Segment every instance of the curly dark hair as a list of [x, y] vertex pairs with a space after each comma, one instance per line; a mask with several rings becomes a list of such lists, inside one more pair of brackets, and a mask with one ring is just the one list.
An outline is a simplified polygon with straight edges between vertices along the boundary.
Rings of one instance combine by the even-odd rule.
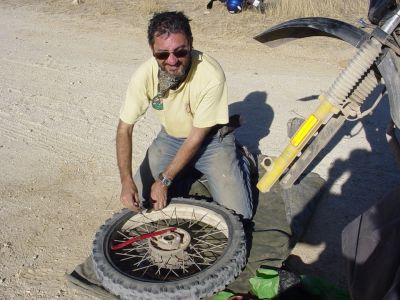
[[149, 22], [148, 29], [148, 41], [149, 45], [153, 46], [154, 44], [155, 37], [165, 34], [177, 33], [181, 33], [185, 34], [191, 46], [192, 46], [193, 39], [190, 24], [189, 25], [190, 20], [185, 16], [183, 12], [173, 11], [175, 12], [167, 12], [157, 13], [153, 15]]

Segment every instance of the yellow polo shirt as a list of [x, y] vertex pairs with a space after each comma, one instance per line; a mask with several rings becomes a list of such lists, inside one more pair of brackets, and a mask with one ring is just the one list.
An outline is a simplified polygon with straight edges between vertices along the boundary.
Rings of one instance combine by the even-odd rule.
[[154, 56], [140, 66], [133, 76], [128, 87], [125, 100], [120, 112], [120, 119], [124, 122], [130, 124], [134, 124], [146, 111], [149, 107], [154, 111], [163, 127], [169, 135], [179, 138], [186, 138], [191, 130], [192, 126], [200, 128], [210, 127], [217, 124], [228, 124], [227, 87], [224, 73], [221, 67], [215, 59], [199, 51], [193, 50], [191, 67], [187, 77], [183, 83], [175, 90], [170, 90], [165, 98], [163, 98], [163, 110], [156, 110], [151, 105], [151, 101], [157, 93], [158, 79], [158, 66]]

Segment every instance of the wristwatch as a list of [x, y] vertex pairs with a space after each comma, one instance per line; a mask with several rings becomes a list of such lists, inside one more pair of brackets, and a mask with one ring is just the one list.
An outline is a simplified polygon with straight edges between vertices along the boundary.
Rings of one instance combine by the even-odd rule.
[[167, 177], [161, 172], [158, 177], [158, 178], [164, 186], [168, 187], [172, 184], [172, 180]]

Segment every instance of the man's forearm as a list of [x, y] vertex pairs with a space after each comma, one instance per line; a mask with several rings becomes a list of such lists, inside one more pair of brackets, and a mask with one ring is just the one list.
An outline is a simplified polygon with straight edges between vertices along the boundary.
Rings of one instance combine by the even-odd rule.
[[120, 121], [117, 131], [116, 139], [116, 143], [117, 161], [120, 174], [121, 182], [128, 181], [132, 180], [132, 135], [133, 125], [125, 124]]

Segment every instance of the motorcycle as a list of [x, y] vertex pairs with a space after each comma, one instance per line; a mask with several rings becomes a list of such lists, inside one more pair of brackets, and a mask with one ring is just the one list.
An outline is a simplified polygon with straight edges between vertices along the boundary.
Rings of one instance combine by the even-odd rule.
[[[246, 243], [242, 225], [238, 217], [222, 207], [209, 202], [181, 198], [172, 200], [166, 208], [160, 211], [145, 211], [138, 213], [125, 210], [115, 215], [102, 226], [97, 233], [93, 245], [93, 265], [98, 279], [107, 290], [123, 299], [197, 299], [208, 297], [224, 288], [237, 277], [246, 264]], [[362, 118], [375, 107], [383, 96], [379, 97], [370, 108], [364, 110], [364, 102], [368, 96], [383, 79], [390, 105], [391, 116], [396, 126], [400, 128], [400, 48], [399, 29], [400, 19], [400, 8], [394, 0], [371, 0], [368, 15], [369, 20], [376, 28], [370, 33], [342, 21], [325, 18], [304, 18], [292, 20], [278, 25], [256, 36], [256, 40], [267, 45], [281, 43], [293, 39], [315, 36], [324, 36], [340, 39], [357, 48], [357, 52], [326, 92], [319, 96], [320, 105], [302, 124], [280, 156], [274, 159], [267, 157], [261, 162], [267, 171], [257, 184], [257, 188], [262, 192], [268, 192], [277, 181], [285, 188], [291, 187], [318, 154], [347, 120], [356, 120]]]
[[303, 122], [281, 154], [276, 158], [266, 157], [262, 163], [267, 172], [258, 182], [257, 187], [261, 192], [267, 192], [278, 181], [284, 189], [292, 186], [318, 154], [328, 143], [347, 120], [359, 120], [372, 111], [383, 97], [383, 92], [370, 108], [365, 109], [363, 105], [366, 99], [383, 80], [389, 101], [391, 118], [396, 126], [400, 126], [400, 76], [399, 72], [400, 64], [400, 40], [398, 36], [400, 32], [400, 9], [395, 0], [371, 0], [368, 12], [368, 19], [375, 28], [370, 34], [365, 31], [350, 24], [334, 19], [317, 17], [311, 18], [301, 18], [282, 23], [256, 36], [256, 40], [262, 43], [275, 46], [294, 39], [316, 36], [325, 36], [342, 40], [357, 48], [358, 50], [346, 67], [337, 77], [327, 91], [319, 96], [319, 105], [313, 113]]

